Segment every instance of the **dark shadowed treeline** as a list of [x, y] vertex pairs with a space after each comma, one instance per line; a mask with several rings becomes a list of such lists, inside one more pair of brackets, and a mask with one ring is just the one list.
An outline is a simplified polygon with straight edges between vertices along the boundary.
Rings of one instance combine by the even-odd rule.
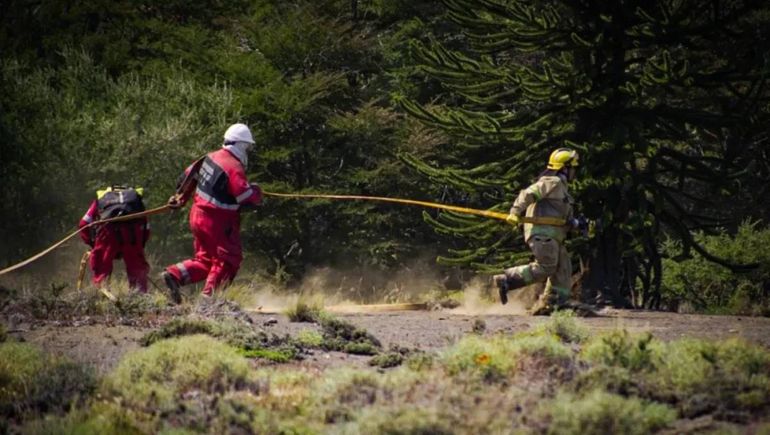
[[[50, 1], [34, 6], [15, 1], [5, 3], [0, 36], [3, 55], [0, 130], [3, 157], [2, 178], [9, 181], [0, 198], [3, 219], [1, 256], [5, 265], [40, 248], [75, 225], [97, 189], [111, 182], [144, 185], [151, 206], [160, 205], [172, 192], [177, 176], [193, 158], [220, 145], [223, 129], [239, 120], [252, 126], [258, 145], [250, 165], [251, 177], [268, 190], [283, 192], [332, 192], [435, 199], [440, 188], [421, 183], [396, 156], [401, 151], [419, 153], [442, 139], [394, 109], [390, 99], [398, 93], [419, 94], [424, 86], [410, 79], [406, 47], [410, 38], [428, 38], [428, 24], [444, 11], [439, 5], [335, 2], [192, 2], [171, 3]], [[322, 265], [375, 267], [381, 271], [399, 267], [438, 248], [434, 233], [422, 225], [419, 212], [372, 204], [271, 201], [244, 221], [245, 247], [275, 273], [298, 278], [306, 267]], [[189, 249], [185, 214], [154, 219], [155, 236], [151, 249], [172, 256]]]

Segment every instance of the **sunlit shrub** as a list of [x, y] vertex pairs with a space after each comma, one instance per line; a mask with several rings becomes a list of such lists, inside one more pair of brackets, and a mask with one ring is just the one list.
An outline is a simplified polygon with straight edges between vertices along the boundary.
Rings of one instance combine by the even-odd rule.
[[183, 392], [197, 391], [206, 394], [246, 385], [249, 378], [249, 363], [231, 347], [203, 334], [186, 337], [164, 340], [149, 347], [128, 354], [105, 380], [106, 391], [113, 396], [121, 397], [125, 404], [141, 409], [154, 410], [158, 412], [169, 411], [176, 407], [176, 402]]
[[483, 378], [491, 381], [504, 379], [513, 375], [523, 358], [536, 358], [544, 361], [550, 366], [562, 366], [571, 359], [571, 351], [556, 337], [552, 335], [524, 335], [516, 337], [510, 337], [498, 336], [486, 339], [471, 335], [464, 338], [443, 352], [441, 356], [441, 363], [449, 375], [456, 375], [462, 373], [471, 373], [479, 375]]
[[614, 330], [607, 333], [598, 335], [590, 340], [582, 350], [582, 355], [589, 361], [610, 366], [624, 368], [634, 371], [654, 368], [656, 360], [660, 353], [660, 346], [650, 333], [633, 335], [625, 330]]
[[588, 329], [578, 321], [574, 311], [568, 310], [560, 310], [553, 313], [547, 321], [538, 325], [535, 329], [535, 333], [553, 334], [563, 341], [569, 343], [580, 343], [587, 339], [589, 335]]
[[559, 434], [637, 434], [641, 435], [650, 433], [665, 427], [676, 419], [677, 414], [675, 410], [663, 404], [653, 403], [632, 397], [624, 397], [599, 390], [595, 390], [583, 395], [575, 395], [567, 393], [560, 393], [554, 400], [543, 403], [540, 409], [541, 413], [550, 417], [550, 422], [548, 426], [548, 433]]

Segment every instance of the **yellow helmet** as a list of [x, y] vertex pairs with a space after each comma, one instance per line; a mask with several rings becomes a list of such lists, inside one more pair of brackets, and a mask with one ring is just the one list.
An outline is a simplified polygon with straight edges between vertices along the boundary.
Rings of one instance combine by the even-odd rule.
[[574, 150], [566, 148], [559, 148], [551, 153], [548, 163], [547, 168], [553, 170], [561, 170], [564, 166], [573, 167], [578, 166], [578, 153]]

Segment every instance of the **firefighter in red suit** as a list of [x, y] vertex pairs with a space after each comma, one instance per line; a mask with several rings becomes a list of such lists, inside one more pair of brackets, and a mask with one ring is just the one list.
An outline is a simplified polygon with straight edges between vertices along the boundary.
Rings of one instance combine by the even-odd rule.
[[[143, 293], [147, 292], [148, 273], [150, 268], [145, 258], [144, 247], [150, 235], [150, 228], [146, 217], [132, 220], [96, 225], [80, 232], [81, 239], [92, 248], [89, 261], [94, 285], [99, 286], [106, 284], [112, 272], [114, 260], [122, 257], [125, 264], [129, 285]], [[144, 211], [141, 188], [130, 188], [114, 186], [97, 192], [97, 197], [79, 223], [80, 228], [96, 221]]]
[[[254, 144], [250, 129], [245, 124], [234, 124], [228, 128], [224, 135], [224, 144], [222, 148], [206, 155], [195, 176], [197, 184], [189, 217], [190, 227], [194, 237], [195, 257], [167, 267], [162, 276], [174, 302], [181, 303], [180, 286], [206, 280], [201, 294], [206, 297], [211, 297], [214, 291], [228, 284], [237, 275], [242, 259], [239, 211], [259, 205], [263, 196], [258, 185], [248, 183], [245, 172], [248, 160], [248, 153]], [[180, 208], [188, 199], [172, 196], [168, 205], [172, 208]], [[185, 170], [184, 177], [188, 176], [195, 164]]]

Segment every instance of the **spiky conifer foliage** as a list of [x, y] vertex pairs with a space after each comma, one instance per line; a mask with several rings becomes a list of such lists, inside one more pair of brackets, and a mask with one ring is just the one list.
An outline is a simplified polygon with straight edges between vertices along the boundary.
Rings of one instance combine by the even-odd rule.
[[[663, 232], [681, 238], [686, 253], [693, 249], [711, 260], [728, 264], [704, 250], [693, 238], [690, 231], [723, 226], [733, 210], [724, 210], [753, 157], [760, 151], [762, 133], [768, 119], [768, 70], [770, 63], [766, 48], [770, 33], [770, 10], [766, 2], [746, 0], [717, 2], [701, 0], [611, 1], [444, 0], [450, 18], [463, 29], [451, 48], [442, 43], [413, 45], [424, 74], [440, 82], [445, 92], [430, 102], [404, 99], [402, 105], [413, 116], [450, 134], [453, 142], [440, 154], [420, 159], [407, 155], [403, 158], [434, 181], [453, 191], [458, 199], [501, 209], [509, 207], [517, 192], [543, 169], [551, 150], [566, 145], [581, 151], [581, 174], [572, 187], [584, 214], [603, 223], [597, 236], [583, 253], [590, 257], [591, 279], [583, 285], [652, 306], [658, 305], [661, 259], [658, 244]], [[496, 268], [521, 259], [511, 243], [511, 231], [501, 225], [448, 214], [430, 220], [439, 231], [467, 237], [466, 249], [453, 252], [446, 262]], [[640, 281], [643, 291], [639, 296], [632, 293]]]

